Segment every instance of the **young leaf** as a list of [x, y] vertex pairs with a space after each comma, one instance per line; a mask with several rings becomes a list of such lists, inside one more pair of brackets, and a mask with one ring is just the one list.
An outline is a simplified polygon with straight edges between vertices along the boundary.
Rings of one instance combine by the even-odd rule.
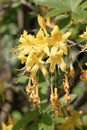
[[28, 81], [28, 76], [24, 76], [24, 75], [20, 77], [18, 77], [18, 81], [16, 82], [21, 83], [25, 83], [26, 81], [27, 79]]

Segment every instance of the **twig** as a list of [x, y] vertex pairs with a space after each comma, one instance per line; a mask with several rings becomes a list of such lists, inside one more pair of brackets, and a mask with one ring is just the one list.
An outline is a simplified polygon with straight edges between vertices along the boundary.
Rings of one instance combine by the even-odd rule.
[[85, 47], [80, 44], [81, 43], [85, 41], [82, 41], [78, 43], [77, 41], [77, 43], [73, 41], [69, 40], [67, 40], [67, 43], [69, 43], [71, 47], [72, 46], [77, 46], [81, 49], [83, 49]]
[[28, 7], [33, 11], [36, 13], [36, 11], [32, 5], [30, 3], [25, 0], [21, 0], [21, 3]]

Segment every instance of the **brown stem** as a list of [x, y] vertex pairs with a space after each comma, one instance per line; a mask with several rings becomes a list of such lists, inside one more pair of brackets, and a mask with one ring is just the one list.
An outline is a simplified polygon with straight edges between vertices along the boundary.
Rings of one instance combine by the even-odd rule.
[[84, 47], [84, 45], [83, 47], [80, 43], [85, 41], [82, 41], [78, 43], [75, 42], [70, 40], [66, 40], [68, 41], [66, 42], [70, 44], [70, 46], [77, 46], [81, 49], [85, 48]]

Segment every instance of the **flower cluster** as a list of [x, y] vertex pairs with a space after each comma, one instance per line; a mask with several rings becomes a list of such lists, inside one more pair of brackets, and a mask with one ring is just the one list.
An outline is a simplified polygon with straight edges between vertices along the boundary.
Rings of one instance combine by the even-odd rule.
[[36, 36], [29, 34], [24, 29], [23, 35], [21, 35], [20, 40], [19, 40], [21, 44], [19, 46], [18, 44], [17, 53], [18, 51], [17, 55], [18, 59], [20, 59], [22, 64], [24, 64], [25, 62], [26, 69], [30, 74], [31, 77], [35, 76], [39, 68], [40, 69], [41, 69], [44, 75], [46, 76], [48, 75], [48, 71], [46, 67], [47, 67], [48, 63], [50, 65], [49, 72], [53, 73], [55, 70], [55, 66], [58, 65], [58, 66], [61, 70], [65, 72], [66, 70], [66, 63], [64, 62], [63, 55], [67, 55], [68, 51], [68, 48], [66, 42], [67, 38], [70, 36], [70, 32], [68, 32], [63, 35], [61, 33], [58, 26], [56, 25], [55, 24], [53, 31], [52, 29], [51, 34], [48, 34], [47, 30], [46, 29], [46, 24], [43, 18], [39, 15], [38, 16], [38, 22], [40, 26], [40, 28], [36, 35]]
[[[68, 32], [63, 35], [62, 34], [60, 31], [58, 26], [56, 24], [49, 35], [48, 31], [47, 33], [46, 27], [46, 23], [44, 19], [39, 15], [38, 16], [38, 22], [40, 26], [40, 28], [36, 35], [36, 36], [30, 34], [29, 35], [25, 29], [23, 33], [21, 36], [19, 41], [20, 43], [16, 49], [17, 51], [17, 56], [20, 61], [21, 59], [21, 63], [24, 64], [25, 64], [25, 68], [26, 70], [29, 74], [29, 79], [32, 83], [33, 82], [31, 86], [29, 81], [29, 85], [26, 88], [27, 95], [28, 94], [30, 94], [30, 98], [33, 102], [33, 103], [38, 105], [39, 107], [40, 101], [38, 94], [38, 87], [36, 83], [34, 81], [33, 83], [34, 76], [35, 78], [39, 69], [41, 70], [44, 76], [48, 76], [49, 73], [54, 73], [57, 65], [58, 69], [61, 69], [61, 71], [66, 72], [66, 64], [64, 60], [63, 56], [68, 54], [68, 47], [66, 42], [71, 33], [69, 32]], [[55, 101], [57, 101], [56, 97], [52, 93], [51, 97], [51, 101], [55, 104], [55, 103], [59, 104], [59, 103]], [[52, 97], [54, 97], [55, 98], [53, 101]], [[49, 69], [47, 68], [49, 65]], [[56, 94], [56, 90], [55, 88], [55, 92]]]

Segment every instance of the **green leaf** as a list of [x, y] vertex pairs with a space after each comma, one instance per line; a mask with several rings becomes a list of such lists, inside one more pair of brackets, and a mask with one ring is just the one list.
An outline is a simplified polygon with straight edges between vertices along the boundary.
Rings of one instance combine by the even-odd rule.
[[87, 9], [87, 1], [86, 1], [80, 5], [79, 8], [83, 9]]
[[43, 113], [50, 113], [52, 111], [53, 107], [54, 106], [50, 103], [43, 111]]
[[40, 89], [40, 91], [42, 94], [46, 94], [48, 89], [46, 82], [42, 82], [38, 84], [38, 85]]
[[61, 20], [69, 17], [69, 15], [65, 14], [61, 14], [57, 16], [56, 19], [57, 20]]
[[57, 117], [53, 119], [55, 123], [65, 123], [67, 121], [62, 117]]
[[82, 1], [83, 0], [65, 0], [66, 5], [70, 8], [71, 11], [74, 11], [79, 5]]
[[30, 130], [39, 130], [39, 127], [40, 121], [37, 121], [33, 123], [30, 125]]
[[39, 5], [41, 5], [53, 8], [57, 8], [64, 9], [68, 11], [74, 11], [79, 5], [82, 1], [83, 0], [35, 0], [33, 1]]
[[65, 4], [65, 1], [59, 0], [34, 0], [34, 1], [36, 4], [45, 6], [53, 8], [58, 8], [67, 9], [68, 10], [69, 9], [68, 5]]
[[67, 27], [70, 22], [71, 18], [69, 17], [62, 19], [61, 20], [58, 25], [60, 29], [65, 29], [63, 28]]
[[29, 77], [24, 75], [19, 77], [18, 76], [17, 82], [20, 83], [25, 83], [27, 79], [28, 81]]
[[47, 102], [48, 95], [47, 97], [48, 93], [48, 88], [46, 82], [40, 82], [39, 84], [38, 82], [39, 90], [39, 94], [41, 101], [41, 107], [45, 107], [45, 103]]
[[39, 70], [38, 74], [39, 82], [40, 83], [45, 81], [45, 79], [41, 71]]
[[14, 8], [18, 8], [21, 4], [21, 2], [19, 1], [15, 2], [14, 2], [11, 7]]
[[50, 116], [48, 115], [50, 114], [44, 113], [43, 114], [41, 118], [38, 118], [40, 119], [35, 121], [37, 122], [35, 122], [30, 125], [30, 129], [33, 130], [43, 130], [41, 129], [46, 130], [54, 130], [54, 122]]
[[41, 115], [40, 114], [38, 110], [33, 110], [33, 109], [29, 111], [28, 111], [21, 120], [16, 123], [12, 130], [20, 130], [20, 128], [24, 128], [28, 123], [34, 120], [36, 120], [37, 117]]
[[51, 17], [56, 16], [60, 14], [66, 12], [64, 11], [68, 11], [64, 8], [59, 8], [61, 9], [57, 8], [59, 9], [54, 9], [46, 14], [46, 17]]
[[87, 17], [87, 11], [79, 8], [78, 8], [75, 10], [74, 11], [72, 14], [72, 19], [86, 19]]
[[[61, 107], [63, 107], [67, 105], [67, 104], [64, 97], [63, 97], [61, 98], [60, 99]], [[71, 102], [76, 99], [77, 95], [75, 94], [70, 94], [71, 100]]]
[[54, 122], [50, 116], [48, 115], [50, 114], [45, 113], [42, 118], [41, 121], [41, 123], [39, 127], [40, 127], [40, 130], [43, 130], [41, 129], [46, 130], [54, 130]]

